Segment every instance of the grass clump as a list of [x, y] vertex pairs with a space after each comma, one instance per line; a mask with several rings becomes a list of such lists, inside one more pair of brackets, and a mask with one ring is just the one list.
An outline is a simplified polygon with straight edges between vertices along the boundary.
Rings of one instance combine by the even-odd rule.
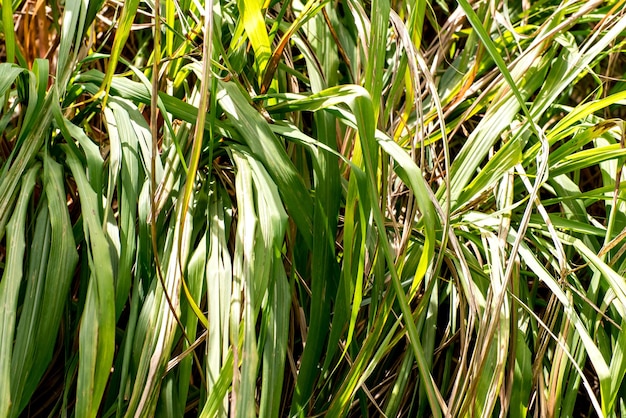
[[622, 53], [626, 23], [622, 2], [524, 2], [520, 3], [371, 1], [319, 2], [64, 1], [23, 2], [2, 2], [0, 85], [0, 381], [0, 416], [199, 416], [392, 416], [622, 416], [624, 407], [626, 274], [623, 172], [625, 126], [621, 107], [626, 99]]

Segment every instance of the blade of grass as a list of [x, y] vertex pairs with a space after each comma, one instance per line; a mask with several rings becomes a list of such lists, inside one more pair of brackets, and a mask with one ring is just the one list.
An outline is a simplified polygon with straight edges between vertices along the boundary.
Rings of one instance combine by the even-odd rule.
[[123, 3], [119, 20], [117, 23], [117, 28], [108, 63], [107, 63], [105, 76], [98, 92], [94, 95], [94, 99], [102, 99], [102, 108], [105, 108], [111, 86], [112, 80], [117, 68], [117, 66], [123, 47], [128, 39], [132, 24], [137, 13], [140, 0], [129, 0]]
[[5, 38], [6, 52], [6, 63], [12, 63], [15, 61], [16, 41], [15, 32], [13, 31], [14, 23], [12, 1], [8, 1], [4, 0], [2, 6], [2, 24], [4, 29], [3, 33]]
[[[213, 136], [212, 122], [214, 121], [215, 109], [210, 109], [211, 114], [209, 126], [206, 126], [206, 117], [209, 104], [209, 94], [213, 99], [215, 96], [215, 85], [212, 81], [212, 69], [211, 65], [212, 51], [213, 17], [213, 1], [211, 0], [206, 7], [206, 12], [204, 18], [204, 33], [202, 71], [200, 87], [200, 101], [198, 109], [198, 119], [194, 131], [194, 135], [190, 161], [183, 200], [183, 207], [188, 207], [194, 187], [195, 180], [197, 176], [198, 166], [203, 145], [204, 133], [208, 128], [210, 141]], [[187, 300], [194, 312], [205, 328], [208, 327], [208, 321], [191, 296], [183, 279], [183, 287]], [[180, 229], [184, 228], [186, 213], [184, 210], [181, 218]], [[182, 271], [182, 261], [178, 260], [180, 265]]]
[[[264, 8], [263, 0], [237, 0], [237, 6], [241, 20], [237, 23], [242, 25], [255, 53], [254, 65], [256, 68], [256, 73], [260, 76], [265, 70], [269, 59], [271, 55], [271, 48], [268, 33], [265, 24], [263, 7]], [[236, 41], [241, 43], [241, 40]]]
[[34, 165], [26, 174], [21, 183], [20, 191], [13, 215], [7, 225], [7, 256], [0, 284], [0, 325], [0, 376], [4, 382], [0, 390], [0, 415], [10, 416], [12, 406], [11, 397], [12, 382], [11, 373], [11, 366], [13, 351], [13, 342], [16, 328], [18, 297], [24, 274], [23, 270], [26, 241], [26, 218], [30, 197], [33, 192], [39, 166]]
[[[11, 213], [10, 209], [16, 198], [17, 186], [24, 173], [33, 162], [36, 155], [40, 150], [49, 127], [52, 117], [51, 106], [54, 100], [53, 94], [48, 94], [42, 101], [36, 100], [36, 108], [31, 111], [31, 115], [37, 115], [37, 118], [33, 118], [33, 124], [30, 130], [20, 132], [23, 137], [22, 146], [16, 149], [16, 155], [11, 164], [5, 164], [2, 169], [2, 178], [0, 184], [0, 239], [4, 236], [6, 223]], [[8, 89], [18, 75], [24, 72], [24, 70], [18, 70], [10, 64], [4, 64], [2, 69], [9, 69], [4, 77], [4, 71], [0, 71], [0, 91]], [[37, 98], [36, 83], [29, 83], [29, 96]], [[28, 78], [36, 76], [32, 73], [28, 72]], [[40, 79], [40, 84], [48, 82]]]
[[12, 366], [12, 381], [11, 390], [14, 416], [18, 416], [36, 390], [53, 357], [54, 345], [49, 342], [56, 340], [71, 283], [78, 260], [78, 255], [71, 233], [72, 228], [66, 200], [66, 195], [63, 183], [63, 171], [61, 165], [56, 162], [47, 154], [44, 159], [43, 183], [47, 208], [46, 224], [50, 224], [49, 243], [45, 237], [33, 237], [33, 246], [45, 245], [49, 250], [40, 248], [31, 250], [29, 265], [31, 269], [26, 290], [25, 302], [22, 308], [19, 325], [16, 333]]
[[76, 414], [78, 418], [96, 418], [109, 376], [115, 349], [115, 313], [114, 278], [108, 241], [101, 226], [102, 222], [99, 215], [99, 206], [97, 194], [92, 188], [85, 175], [83, 166], [71, 147], [64, 146], [67, 162], [74, 176], [80, 193], [83, 218], [83, 224], [87, 245], [91, 272], [84, 309], [82, 316], [79, 338], [79, 369], [78, 373]]

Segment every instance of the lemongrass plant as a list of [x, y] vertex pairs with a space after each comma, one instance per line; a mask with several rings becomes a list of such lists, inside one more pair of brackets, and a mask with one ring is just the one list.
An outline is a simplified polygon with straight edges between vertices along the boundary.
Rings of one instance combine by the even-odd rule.
[[4, 0], [2, 4], [0, 96], [0, 417], [37, 416], [114, 417], [353, 417], [622, 416], [626, 411], [623, 379], [626, 372], [626, 256], [626, 224], [622, 167], [626, 151], [622, 106], [626, 103], [622, 52], [626, 22], [623, 1], [459, 2], [361, 1], [266, 1], [42, 1]]

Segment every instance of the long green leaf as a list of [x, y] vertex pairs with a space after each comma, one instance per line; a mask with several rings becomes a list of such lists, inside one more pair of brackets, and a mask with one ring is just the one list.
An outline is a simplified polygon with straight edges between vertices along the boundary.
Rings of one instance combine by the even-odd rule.
[[16, 326], [18, 297], [24, 274], [23, 268], [26, 243], [26, 218], [30, 197], [34, 189], [38, 166], [35, 166], [28, 171], [21, 184], [21, 189], [14, 213], [7, 226], [7, 260], [0, 284], [0, 338], [0, 377], [4, 382], [0, 390], [0, 415], [9, 416], [12, 407], [11, 396], [11, 366], [13, 351], [13, 342]]

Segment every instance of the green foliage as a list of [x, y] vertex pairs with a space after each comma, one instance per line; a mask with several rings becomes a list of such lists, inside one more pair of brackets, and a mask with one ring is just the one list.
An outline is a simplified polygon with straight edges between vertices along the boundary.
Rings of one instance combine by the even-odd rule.
[[622, 165], [626, 155], [622, 50], [626, 25], [621, 2], [521, 2], [496, 6], [488, 2], [316, 1], [110, 2], [106, 1], [2, 2], [0, 90], [0, 417], [37, 416], [113, 417], [446, 416], [620, 416], [625, 404], [626, 344], [626, 224]]

